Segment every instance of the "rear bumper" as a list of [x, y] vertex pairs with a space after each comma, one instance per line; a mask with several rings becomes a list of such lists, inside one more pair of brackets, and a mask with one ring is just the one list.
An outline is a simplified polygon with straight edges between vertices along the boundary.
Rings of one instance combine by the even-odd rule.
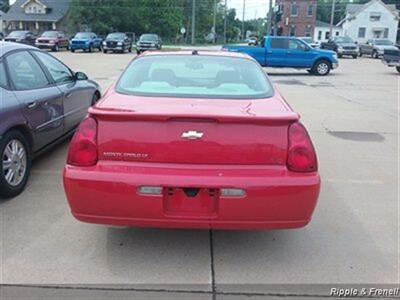
[[[310, 221], [318, 198], [320, 187], [320, 179], [318, 173], [308, 174], [301, 174], [290, 172], [283, 167], [192, 165], [105, 162], [100, 162], [96, 166], [85, 168], [66, 166], [64, 170], [64, 186], [72, 213], [78, 220], [91, 223], [125, 226], [146, 227], [224, 229], [263, 229], [298, 228], [307, 225]], [[166, 195], [141, 195], [136, 191], [139, 186], [186, 187], [213, 188], [240, 188], [246, 190], [246, 195], [240, 198], [219, 196], [213, 213], [209, 215], [188, 215], [176, 213], [172, 215], [166, 211]], [[196, 201], [195, 198], [186, 198], [181, 201]]]

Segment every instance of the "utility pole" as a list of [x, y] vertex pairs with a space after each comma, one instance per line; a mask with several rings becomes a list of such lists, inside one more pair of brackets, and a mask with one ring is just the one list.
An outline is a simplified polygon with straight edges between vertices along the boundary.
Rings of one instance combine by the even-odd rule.
[[216, 23], [217, 7], [217, 2], [218, 1], [214, 0], [214, 6], [213, 23], [213, 41], [214, 45], [216, 41]]
[[192, 0], [192, 31], [191, 44], [194, 45], [195, 43], [195, 20], [196, 4], [196, 0]]
[[226, 36], [227, 26], [227, 0], [225, 0], [224, 15], [224, 42], [225, 44], [227, 40]]
[[330, 25], [330, 29], [329, 38], [333, 37], [332, 36], [333, 30], [334, 17], [335, 13], [335, 0], [332, 0], [331, 14]]
[[246, 0], [243, 0], [243, 9], [242, 24], [242, 37], [243, 41], [245, 38], [245, 34], [244, 29], [245, 31], [245, 23], [244, 25], [245, 20], [245, 16], [246, 4]]
[[267, 31], [267, 35], [271, 35], [272, 27], [273, 10], [273, 5], [272, 0], [269, 0], [269, 5], [268, 18]]

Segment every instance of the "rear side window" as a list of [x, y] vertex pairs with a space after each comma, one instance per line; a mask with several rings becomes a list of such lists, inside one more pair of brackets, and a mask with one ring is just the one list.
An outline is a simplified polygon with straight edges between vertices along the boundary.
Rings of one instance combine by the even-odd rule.
[[271, 41], [271, 48], [276, 49], [286, 49], [287, 47], [287, 40], [285, 39], [280, 39], [272, 38]]
[[58, 83], [63, 83], [72, 81], [73, 80], [73, 76], [69, 69], [63, 64], [48, 54], [41, 52], [36, 51], [35, 54], [43, 64], [45, 67], [49, 72], [55, 83], [60, 84]]
[[27, 90], [34, 89], [43, 88], [49, 85], [49, 83], [43, 71], [39, 65], [32, 56], [32, 55], [25, 51], [22, 51], [9, 55], [6, 59], [8, 66], [10, 78], [16, 90]]
[[0, 62], [0, 87], [5, 88], [7, 88], [8, 84], [5, 69], [3, 62]]

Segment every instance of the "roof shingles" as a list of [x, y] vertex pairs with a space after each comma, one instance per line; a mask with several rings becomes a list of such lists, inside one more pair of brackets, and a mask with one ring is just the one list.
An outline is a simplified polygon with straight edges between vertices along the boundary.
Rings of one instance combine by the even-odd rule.
[[27, 0], [18, 0], [10, 7], [9, 11], [5, 14], [3, 19], [6, 21], [32, 21], [57, 22], [61, 19], [66, 15], [68, 11], [70, 6], [71, 0], [40, 0], [40, 2], [44, 4], [50, 10], [45, 14], [26, 14], [21, 7]]

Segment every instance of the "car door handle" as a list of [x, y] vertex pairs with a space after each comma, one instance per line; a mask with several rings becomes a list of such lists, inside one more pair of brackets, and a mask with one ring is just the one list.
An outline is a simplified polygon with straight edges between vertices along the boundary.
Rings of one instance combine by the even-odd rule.
[[270, 50], [271, 51], [267, 51], [268, 54], [272, 54], [274, 52]]
[[66, 93], [65, 94], [65, 98], [68, 99], [72, 96], [72, 93], [68, 93], [70, 92]]
[[37, 103], [35, 102], [31, 102], [29, 103], [28, 103], [27, 107], [28, 109], [32, 109], [36, 107], [37, 105]]

